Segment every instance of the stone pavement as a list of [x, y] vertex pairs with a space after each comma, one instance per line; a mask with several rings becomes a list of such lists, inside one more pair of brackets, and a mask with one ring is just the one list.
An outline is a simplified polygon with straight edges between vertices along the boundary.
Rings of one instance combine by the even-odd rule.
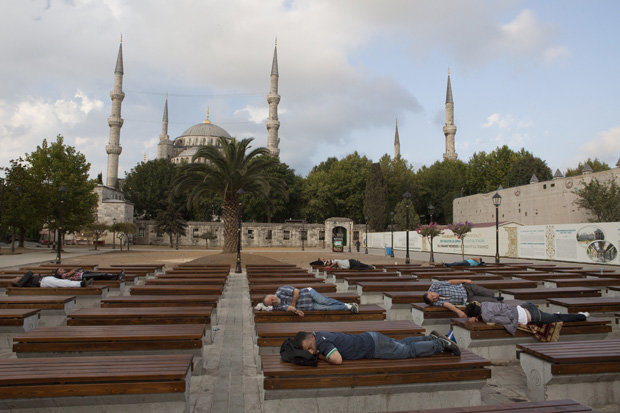
[[217, 324], [212, 324], [214, 343], [209, 345], [206, 353], [207, 367], [204, 375], [192, 378], [190, 400], [193, 412], [261, 412], [261, 386], [262, 376], [258, 367], [258, 353], [255, 344], [255, 333], [246, 273], [240, 274], [230, 273], [217, 308]]

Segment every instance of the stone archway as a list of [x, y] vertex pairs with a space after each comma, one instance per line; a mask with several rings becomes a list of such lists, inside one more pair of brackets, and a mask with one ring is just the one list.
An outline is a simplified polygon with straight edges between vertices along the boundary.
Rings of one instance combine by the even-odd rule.
[[353, 222], [351, 219], [342, 217], [335, 217], [329, 218], [325, 221], [325, 227], [326, 241], [329, 243], [328, 248], [333, 250], [334, 246], [334, 239], [336, 236], [341, 238], [342, 246], [348, 248], [351, 241], [352, 230], [353, 226]]

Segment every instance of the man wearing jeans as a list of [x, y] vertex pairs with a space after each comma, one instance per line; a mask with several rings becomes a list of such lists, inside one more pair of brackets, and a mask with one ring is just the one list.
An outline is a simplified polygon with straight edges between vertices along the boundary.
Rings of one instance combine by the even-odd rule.
[[372, 359], [403, 359], [429, 356], [446, 351], [455, 355], [460, 355], [460, 350], [455, 343], [435, 331], [429, 336], [413, 336], [397, 340], [377, 332], [366, 332], [359, 334], [352, 334], [320, 331], [312, 333], [303, 331], [297, 333], [294, 339], [294, 345], [298, 348], [305, 350], [332, 364], [341, 364], [343, 360]]
[[311, 287], [299, 289], [290, 286], [282, 286], [277, 289], [276, 293], [267, 295], [263, 299], [264, 306], [272, 306], [274, 310], [293, 312], [301, 317], [305, 316], [303, 310], [338, 310], [351, 311], [356, 314], [360, 309], [357, 303], [346, 304], [332, 298], [325, 297]]
[[492, 290], [473, 284], [472, 280], [462, 279], [461, 280], [439, 281], [434, 281], [429, 289], [423, 296], [423, 300], [427, 305], [440, 306], [444, 307], [456, 313], [459, 317], [463, 318], [467, 317], [465, 313], [456, 307], [458, 305], [464, 305], [469, 302], [476, 301], [480, 302], [491, 301], [495, 302], [503, 300], [503, 297], [495, 298]]

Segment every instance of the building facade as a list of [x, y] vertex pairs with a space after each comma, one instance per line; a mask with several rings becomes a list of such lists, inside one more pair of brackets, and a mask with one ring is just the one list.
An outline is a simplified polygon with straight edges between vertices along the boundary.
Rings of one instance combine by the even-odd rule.
[[593, 173], [586, 171], [580, 176], [564, 177], [557, 171], [553, 180], [540, 182], [533, 175], [530, 184], [498, 190], [483, 194], [479, 194], [458, 198], [453, 201], [453, 216], [454, 222], [470, 221], [474, 223], [495, 222], [495, 207], [492, 201], [493, 195], [497, 192], [502, 197], [499, 209], [499, 221], [510, 221], [525, 225], [563, 224], [588, 222], [592, 218], [588, 211], [578, 208], [575, 202], [578, 198], [574, 191], [594, 179], [601, 181], [615, 180], [620, 185], [620, 160], [614, 169]]

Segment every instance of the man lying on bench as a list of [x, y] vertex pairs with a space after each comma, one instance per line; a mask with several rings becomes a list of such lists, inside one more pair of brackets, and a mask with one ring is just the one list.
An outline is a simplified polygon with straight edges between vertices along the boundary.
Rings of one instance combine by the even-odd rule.
[[494, 297], [493, 291], [478, 285], [473, 284], [472, 280], [462, 279], [461, 280], [439, 281], [434, 281], [427, 292], [423, 296], [423, 300], [427, 305], [440, 306], [444, 307], [454, 312], [461, 318], [467, 317], [463, 311], [454, 306], [458, 305], [464, 305], [469, 302], [476, 301], [480, 302], [493, 301], [502, 301], [504, 297]]
[[480, 266], [485, 264], [481, 257], [477, 258], [469, 259], [466, 260], [449, 263], [444, 263], [443, 265], [444, 267], [463, 266]]
[[356, 303], [346, 304], [332, 298], [325, 297], [311, 287], [299, 289], [289, 286], [283, 286], [278, 288], [275, 294], [266, 295], [263, 299], [263, 304], [268, 307], [272, 306], [275, 311], [290, 311], [302, 317], [304, 316], [304, 310], [343, 310], [355, 313], [359, 313], [359, 305]]
[[307, 332], [299, 331], [294, 338], [294, 346], [307, 351], [332, 364], [342, 364], [342, 360], [373, 359], [403, 359], [429, 356], [446, 351], [458, 356], [462, 353], [456, 344], [444, 336], [434, 331], [428, 336], [414, 336], [397, 340], [377, 332], [366, 332], [359, 334], [353, 334], [329, 332]]
[[12, 285], [16, 287], [31, 287], [54, 288], [84, 287], [85, 287], [91, 284], [93, 280], [89, 279], [78, 281], [67, 280], [45, 275], [34, 275], [32, 271], [29, 271], [21, 277], [17, 277], [12, 281]]
[[363, 270], [375, 269], [376, 267], [372, 265], [368, 265], [354, 259], [346, 259], [342, 260], [338, 259], [327, 260], [319, 259], [310, 263], [310, 265], [324, 265], [326, 270], [334, 269], [338, 269]]
[[119, 273], [112, 273], [89, 271], [79, 268], [77, 269], [67, 270], [63, 268], [59, 268], [53, 272], [54, 276], [65, 280], [80, 281], [89, 279], [98, 280], [116, 280], [121, 281], [125, 279], [125, 273], [124, 269]]
[[481, 302], [483, 303], [472, 302], [467, 305], [464, 311], [471, 321], [483, 321], [487, 323], [492, 323], [501, 324], [511, 335], [515, 335], [518, 325], [537, 324], [549, 324], [559, 322], [566, 322], [585, 321], [590, 314], [586, 312], [575, 314], [552, 314], [541, 311], [536, 305], [528, 302], [515, 306], [503, 303]]

